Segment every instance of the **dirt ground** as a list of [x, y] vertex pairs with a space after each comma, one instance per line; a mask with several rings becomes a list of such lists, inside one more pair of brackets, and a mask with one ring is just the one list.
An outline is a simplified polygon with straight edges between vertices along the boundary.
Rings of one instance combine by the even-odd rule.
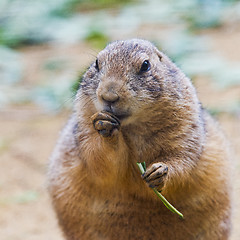
[[[56, 115], [47, 114], [40, 108], [32, 104], [14, 106], [0, 109], [0, 180], [0, 239], [5, 240], [18, 240], [23, 239], [40, 240], [45, 239], [58, 240], [63, 239], [57, 225], [56, 219], [51, 207], [50, 201], [46, 189], [46, 171], [48, 162], [48, 158], [53, 148], [60, 130], [64, 125], [69, 115], [69, 111], [64, 111]], [[87, 46], [83, 45], [73, 47], [69, 48], [65, 46], [61, 48], [39, 46], [22, 49], [25, 64], [30, 66], [25, 74], [25, 78], [22, 84], [28, 86], [35, 84], [34, 79], [38, 79], [40, 65], [44, 60], [50, 56], [60, 56], [66, 54], [72, 58], [74, 64], [74, 68], [79, 69], [87, 65], [90, 60], [94, 59], [92, 50]], [[233, 184], [235, 204], [234, 206], [233, 229], [231, 240], [236, 240], [240, 239], [240, 205], [239, 201], [240, 197], [240, 116], [234, 116], [227, 114], [222, 114], [217, 117], [230, 141], [235, 154], [235, 176]], [[200, 34], [209, 36], [212, 41], [212, 50], [233, 62], [240, 61], [240, 48], [238, 47], [240, 40], [240, 34], [239, 29], [229, 29], [228, 26], [219, 29], [203, 32]], [[195, 82], [201, 100], [206, 107], [215, 107], [231, 100], [235, 100], [240, 102], [240, 86], [235, 86], [224, 90], [218, 89], [211, 83], [207, 79], [198, 77]]]

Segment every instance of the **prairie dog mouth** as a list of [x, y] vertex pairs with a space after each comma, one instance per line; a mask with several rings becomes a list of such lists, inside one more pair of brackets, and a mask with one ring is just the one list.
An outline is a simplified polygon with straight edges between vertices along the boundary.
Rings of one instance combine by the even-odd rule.
[[130, 116], [131, 115], [125, 114], [121, 114], [123, 115], [116, 115], [117, 118], [121, 121], [122, 121]]
[[108, 113], [120, 123], [122, 121], [130, 116], [130, 114], [124, 113], [119, 112], [118, 114], [118, 112], [110, 111], [104, 111], [102, 112], [107, 112]]
[[106, 113], [112, 117], [116, 122], [116, 123], [120, 124], [120, 118], [115, 114], [113, 112], [107, 111], [103, 110], [105, 111], [102, 111], [102, 113]]

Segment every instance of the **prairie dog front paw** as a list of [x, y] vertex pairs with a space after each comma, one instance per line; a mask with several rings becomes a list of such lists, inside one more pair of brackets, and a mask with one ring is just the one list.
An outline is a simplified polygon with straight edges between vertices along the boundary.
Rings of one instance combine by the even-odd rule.
[[110, 113], [105, 111], [100, 112], [96, 113], [91, 117], [91, 119], [94, 127], [102, 137], [111, 137], [114, 131], [115, 130], [119, 130], [120, 128], [120, 122], [117, 117]]
[[161, 191], [165, 184], [166, 177], [168, 172], [168, 167], [165, 163], [159, 162], [157, 163], [155, 163], [148, 167], [142, 177], [145, 180], [149, 187], [154, 188], [155, 188], [160, 191]]

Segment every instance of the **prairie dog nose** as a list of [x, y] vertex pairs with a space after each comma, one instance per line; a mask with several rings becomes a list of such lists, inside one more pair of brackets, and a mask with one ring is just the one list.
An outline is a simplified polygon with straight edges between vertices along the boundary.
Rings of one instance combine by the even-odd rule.
[[101, 98], [105, 101], [111, 103], [117, 102], [119, 100], [119, 96], [118, 94], [111, 91], [107, 91], [101, 94]]

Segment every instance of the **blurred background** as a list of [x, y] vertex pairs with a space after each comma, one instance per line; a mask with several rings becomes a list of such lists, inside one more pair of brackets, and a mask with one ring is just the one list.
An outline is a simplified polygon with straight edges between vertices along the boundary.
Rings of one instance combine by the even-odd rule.
[[192, 80], [196, 87], [203, 105], [217, 118], [229, 139], [235, 154], [234, 201], [234, 222], [232, 240], [240, 240], [240, 203], [240, 76], [240, 2], [232, 0], [150, 0], [146, 1], [138, 0], [36, 0], [0, 0], [0, 235], [2, 240], [18, 240], [27, 239], [36, 240], [49, 239], [53, 240], [62, 239], [46, 190], [46, 172], [49, 156], [55, 144], [59, 132], [64, 125], [70, 113], [75, 92], [81, 75], [95, 58], [98, 52], [110, 41], [135, 37], [144, 38], [154, 42], [156, 46], [172, 58], [176, 63]]

